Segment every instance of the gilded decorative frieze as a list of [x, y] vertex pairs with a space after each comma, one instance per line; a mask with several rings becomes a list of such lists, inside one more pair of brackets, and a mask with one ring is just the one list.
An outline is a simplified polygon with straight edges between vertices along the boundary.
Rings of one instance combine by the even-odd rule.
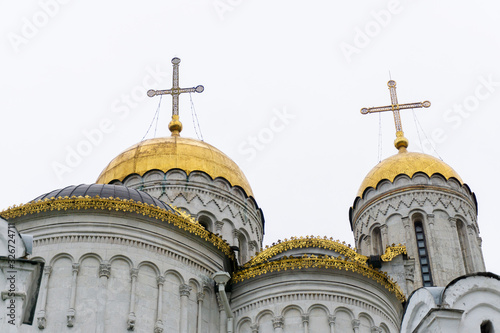
[[396, 257], [401, 254], [407, 254], [406, 246], [405, 245], [397, 244], [399, 245], [392, 244], [392, 246], [388, 246], [386, 249], [385, 253], [381, 256], [381, 260], [385, 262], [387, 262], [391, 261]]
[[349, 260], [345, 260], [333, 257], [325, 256], [305, 255], [300, 258], [286, 257], [279, 260], [263, 263], [255, 266], [249, 267], [239, 271], [232, 276], [232, 282], [236, 283], [256, 277], [268, 273], [299, 269], [319, 268], [345, 270], [361, 274], [375, 281], [383, 286], [397, 297], [399, 301], [404, 302], [405, 296], [400, 288], [387, 274], [360, 262]]
[[262, 263], [279, 254], [293, 249], [302, 248], [320, 248], [335, 251], [349, 259], [361, 263], [365, 263], [369, 258], [358, 253], [348, 244], [344, 242], [336, 241], [331, 238], [310, 236], [302, 236], [300, 237], [292, 237], [283, 241], [279, 240], [277, 243], [273, 243], [271, 247], [267, 246], [264, 250], [257, 254], [247, 263], [242, 267], [250, 267]]
[[228, 243], [216, 235], [204, 229], [195, 219], [179, 209], [175, 207], [171, 206], [176, 214], [165, 210], [156, 206], [128, 199], [122, 199], [110, 197], [108, 198], [92, 197], [88, 196], [70, 197], [62, 197], [46, 199], [17, 206], [10, 207], [6, 210], [0, 212], [0, 216], [8, 220], [23, 216], [45, 212], [54, 211], [81, 210], [93, 209], [93, 210], [129, 212], [155, 219], [171, 224], [182, 230], [189, 232], [211, 243], [229, 257], [234, 260], [234, 253], [231, 249]]

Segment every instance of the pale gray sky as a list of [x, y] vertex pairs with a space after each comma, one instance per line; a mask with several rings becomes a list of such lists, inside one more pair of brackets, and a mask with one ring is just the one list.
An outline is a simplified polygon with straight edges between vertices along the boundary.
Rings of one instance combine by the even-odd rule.
[[[453, 167], [476, 194], [479, 202], [479, 223], [487, 269], [500, 274], [499, 221], [496, 194], [499, 184], [500, 157], [497, 142], [499, 135], [500, 76], [499, 59], [500, 4], [496, 1], [341, 1], [184, 0], [116, 1], [74, 1], [68, 0], [10, 1], [0, 2], [1, 55], [0, 76], [0, 146], [3, 180], [0, 190], [1, 208], [29, 201], [43, 193], [72, 184], [92, 183], [111, 159], [144, 136], [159, 102], [144, 96], [147, 89], [168, 89], [171, 85], [171, 57], [181, 57], [180, 82], [184, 88], [204, 84], [205, 92], [192, 96], [205, 141], [219, 148], [239, 164], [253, 187], [255, 197], [266, 217], [265, 244], [294, 235], [327, 235], [353, 244], [347, 212], [366, 173], [378, 162], [379, 116], [359, 113], [361, 107], [389, 105], [390, 99], [386, 84], [390, 74], [397, 82], [399, 103], [431, 100], [432, 108], [414, 110], [422, 126], [444, 161]], [[395, 154], [393, 115], [382, 114], [382, 158]], [[412, 151], [421, 151], [412, 110], [402, 111], [403, 126]], [[180, 97], [181, 119], [184, 124], [183, 136], [195, 138], [188, 95]], [[157, 137], [167, 135], [172, 99], [167, 95], [162, 101]]]

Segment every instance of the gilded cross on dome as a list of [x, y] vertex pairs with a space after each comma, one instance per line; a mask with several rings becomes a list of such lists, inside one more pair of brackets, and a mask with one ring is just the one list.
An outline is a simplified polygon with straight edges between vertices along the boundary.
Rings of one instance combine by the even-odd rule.
[[391, 105], [389, 106], [378, 107], [364, 108], [361, 109], [361, 113], [365, 114], [378, 112], [391, 111], [393, 112], [396, 129], [396, 138], [394, 143], [396, 148], [399, 149], [403, 147], [406, 148], [408, 147], [408, 140], [404, 136], [399, 110], [405, 109], [422, 108], [428, 108], [432, 104], [428, 101], [414, 103], [400, 104], [398, 102], [396, 92], [396, 83], [393, 79], [387, 82], [389, 88], [391, 97]]
[[181, 61], [179, 58], [175, 57], [171, 61], [173, 65], [173, 84], [171, 89], [165, 90], [150, 90], [146, 93], [149, 97], [153, 97], [157, 95], [163, 95], [168, 94], [172, 95], [172, 119], [169, 124], [169, 128], [172, 133], [172, 136], [179, 136], [179, 134], [182, 129], [182, 124], [179, 120], [179, 95], [182, 93], [188, 93], [195, 92], [200, 93], [204, 91], [204, 87], [200, 85], [190, 88], [179, 88], [179, 64]]

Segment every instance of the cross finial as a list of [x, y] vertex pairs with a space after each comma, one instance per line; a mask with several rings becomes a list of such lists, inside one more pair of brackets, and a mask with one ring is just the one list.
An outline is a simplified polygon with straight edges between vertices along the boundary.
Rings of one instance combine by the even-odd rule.
[[408, 140], [404, 137], [399, 110], [405, 109], [422, 108], [428, 108], [432, 104], [428, 101], [414, 103], [400, 104], [398, 102], [396, 92], [396, 82], [393, 80], [389, 80], [387, 84], [390, 90], [391, 102], [390, 106], [377, 107], [367, 108], [362, 108], [360, 113], [365, 114], [378, 112], [391, 111], [393, 112], [396, 129], [396, 138], [394, 142], [395, 146], [398, 150], [402, 148], [406, 149], [408, 146]]
[[172, 95], [172, 119], [169, 125], [169, 129], [173, 136], [178, 136], [182, 129], [182, 124], [179, 120], [179, 94], [189, 92], [195, 92], [200, 93], [204, 91], [204, 87], [200, 85], [190, 88], [179, 88], [179, 64], [181, 61], [179, 58], [175, 57], [171, 61], [173, 65], [173, 84], [171, 89], [165, 90], [150, 90], [146, 93], [149, 97], [153, 97], [157, 95], [161, 95], [168, 94]]

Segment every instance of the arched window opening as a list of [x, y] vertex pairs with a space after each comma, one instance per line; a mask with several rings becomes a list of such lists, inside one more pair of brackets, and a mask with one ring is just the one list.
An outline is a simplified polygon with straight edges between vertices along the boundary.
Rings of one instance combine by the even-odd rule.
[[462, 255], [465, 271], [466, 273], [470, 273], [473, 272], [471, 253], [470, 250], [467, 235], [467, 228], [464, 222], [460, 220], [457, 220], [457, 230], [459, 242], [460, 250]]
[[384, 251], [382, 241], [381, 232], [380, 227], [375, 227], [372, 231], [372, 238], [371, 236], [373, 248], [372, 246], [373, 255], [380, 255], [384, 254]]
[[212, 223], [209, 217], [204, 216], [200, 216], [198, 220], [199, 224], [208, 231], [211, 231], [212, 233], [212, 227], [211, 229]]
[[418, 252], [421, 271], [423, 284], [424, 287], [428, 287], [433, 286], [432, 276], [431, 271], [429, 258], [423, 226], [421, 221], [417, 220], [414, 224], [417, 244], [417, 250]]
[[486, 320], [481, 323], [480, 330], [481, 333], [495, 333], [494, 330], [493, 326], [491, 322], [492, 321]]

